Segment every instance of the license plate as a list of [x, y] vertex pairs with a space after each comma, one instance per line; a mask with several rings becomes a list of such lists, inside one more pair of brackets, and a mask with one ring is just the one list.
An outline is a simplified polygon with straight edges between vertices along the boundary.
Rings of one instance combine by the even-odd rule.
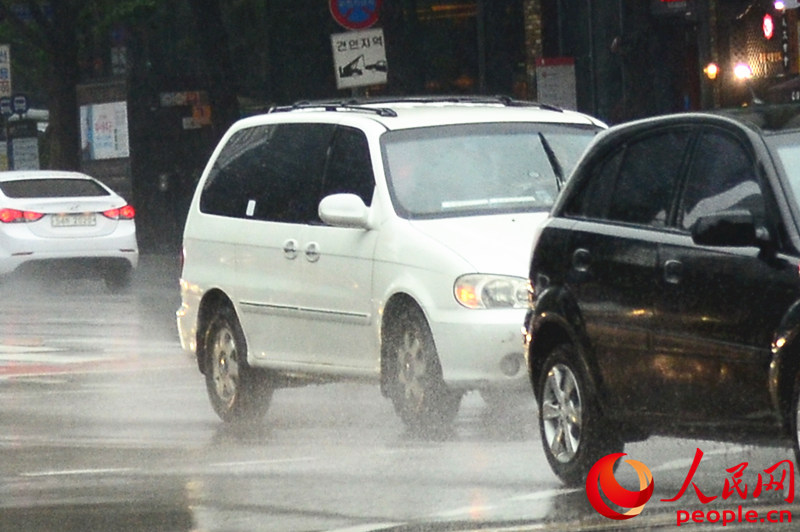
[[58, 214], [52, 216], [51, 221], [53, 227], [63, 227], [86, 226], [92, 226], [96, 225], [95, 213], [82, 213], [80, 214]]

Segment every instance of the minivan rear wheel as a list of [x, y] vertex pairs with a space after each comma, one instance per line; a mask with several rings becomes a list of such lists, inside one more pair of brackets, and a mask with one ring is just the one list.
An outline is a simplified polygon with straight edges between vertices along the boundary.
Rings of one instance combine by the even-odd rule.
[[539, 426], [545, 454], [552, 470], [568, 486], [579, 486], [584, 482], [589, 470], [597, 460], [608, 454], [622, 452], [624, 444], [613, 432], [605, 421], [598, 406], [596, 393], [572, 345], [562, 344], [553, 349], [544, 364], [539, 383]]
[[452, 423], [458, 412], [463, 394], [458, 391], [450, 390], [443, 381], [441, 367], [431, 331], [422, 310], [413, 305], [407, 305], [391, 318], [384, 335], [385, 349], [385, 356], [389, 356], [393, 362], [394, 369], [389, 390], [389, 396], [398, 415], [408, 428], [417, 431], [439, 430], [447, 427]]
[[207, 389], [213, 409], [224, 422], [251, 422], [261, 420], [268, 409], [273, 391], [265, 372], [250, 367], [247, 361], [247, 349], [243, 333], [238, 321], [231, 309], [227, 307], [222, 307], [216, 310], [207, 327], [204, 336], [204, 350], [206, 361], [204, 370]]

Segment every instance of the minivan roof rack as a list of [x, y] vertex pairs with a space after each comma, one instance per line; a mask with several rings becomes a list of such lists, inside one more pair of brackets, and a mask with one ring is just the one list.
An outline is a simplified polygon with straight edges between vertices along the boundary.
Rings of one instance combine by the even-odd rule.
[[562, 108], [534, 101], [520, 100], [504, 95], [485, 96], [477, 95], [432, 95], [430, 96], [398, 96], [354, 98], [350, 98], [339, 100], [323, 100], [317, 101], [301, 100], [290, 105], [273, 107], [267, 112], [285, 112], [302, 109], [322, 109], [326, 111], [338, 111], [343, 110], [369, 112], [382, 116], [397, 116], [396, 112], [388, 107], [371, 107], [367, 105], [376, 106], [403, 103], [455, 103], [478, 104], [499, 104], [509, 107], [535, 107], [559, 112], [563, 112]]
[[326, 111], [339, 111], [343, 110], [367, 112], [386, 117], [393, 117], [397, 116], [396, 112], [388, 108], [383, 108], [367, 107], [353, 102], [343, 101], [298, 101], [293, 104], [285, 106], [276, 106], [269, 109], [268, 113], [281, 112], [285, 112], [303, 109], [320, 109]]

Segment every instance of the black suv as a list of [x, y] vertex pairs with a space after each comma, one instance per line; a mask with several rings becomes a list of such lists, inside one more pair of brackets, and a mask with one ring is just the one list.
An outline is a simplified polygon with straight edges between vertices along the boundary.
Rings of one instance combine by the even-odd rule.
[[531, 304], [525, 323], [527, 363], [539, 408], [539, 420], [545, 453], [554, 472], [567, 484], [580, 484], [595, 461], [606, 454], [621, 452], [625, 443], [660, 435], [792, 446], [798, 460], [800, 337], [800, 109], [762, 107], [727, 113], [690, 113], [652, 118], [615, 126], [598, 136], [584, 155], [555, 206], [536, 243], [530, 268]]

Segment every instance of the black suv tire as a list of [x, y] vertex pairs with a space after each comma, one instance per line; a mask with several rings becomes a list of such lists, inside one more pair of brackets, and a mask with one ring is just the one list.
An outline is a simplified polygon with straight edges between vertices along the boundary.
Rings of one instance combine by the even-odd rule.
[[545, 454], [552, 469], [565, 484], [571, 486], [581, 486], [585, 480], [589, 470], [597, 460], [608, 454], [622, 452], [624, 444], [610, 429], [599, 410], [595, 390], [572, 345], [562, 344], [554, 348], [545, 361], [539, 379], [539, 425]]

